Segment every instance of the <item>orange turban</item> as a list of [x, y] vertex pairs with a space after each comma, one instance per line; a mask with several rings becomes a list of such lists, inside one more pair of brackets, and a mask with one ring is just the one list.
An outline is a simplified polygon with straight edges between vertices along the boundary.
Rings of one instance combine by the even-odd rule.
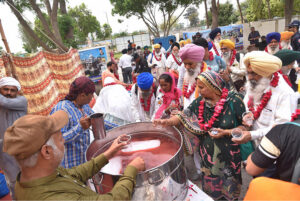
[[235, 43], [233, 42], [229, 39], [223, 39], [225, 40], [221, 40], [219, 44], [220, 44], [221, 47], [224, 45], [230, 49], [232, 50], [235, 49]]
[[294, 32], [286, 31], [285, 32], [281, 32], [281, 40], [289, 40], [294, 34]]

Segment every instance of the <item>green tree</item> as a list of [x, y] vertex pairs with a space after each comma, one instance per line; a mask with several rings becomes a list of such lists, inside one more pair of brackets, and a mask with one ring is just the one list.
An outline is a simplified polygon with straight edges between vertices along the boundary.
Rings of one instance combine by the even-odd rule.
[[[227, 2], [223, 4], [219, 4], [219, 9], [218, 22], [218, 26], [223, 26], [228, 25], [234, 23], [236, 23], [238, 21], [238, 17], [237, 12], [234, 8], [232, 4], [227, 1]], [[211, 11], [208, 12], [209, 18], [209, 24], [212, 24], [212, 15]]]
[[19, 24], [18, 26], [20, 35], [22, 40], [23, 45], [22, 45], [24, 50], [29, 53], [33, 53], [36, 52], [39, 45], [31, 36], [27, 34], [27, 33], [21, 25]]
[[103, 35], [103, 39], [106, 39], [111, 37], [112, 35], [112, 29], [110, 25], [105, 23], [105, 25], [104, 23], [102, 27], [103, 29], [102, 28]]
[[159, 23], [157, 19], [158, 11], [162, 14], [163, 18], [164, 30], [164, 37], [168, 35], [170, 30], [173, 25], [177, 20], [172, 22], [171, 20], [175, 13], [175, 11], [179, 11], [179, 8], [181, 8], [178, 16], [176, 17], [179, 18], [183, 14], [187, 7], [193, 4], [198, 4], [201, 0], [178, 0], [174, 1], [166, 0], [110, 0], [113, 6], [113, 14], [117, 14], [128, 17], [135, 16], [142, 20], [148, 28], [151, 33], [156, 37], [160, 37], [159, 28]]
[[[170, 28], [170, 29], [174, 28], [178, 26], [178, 22], [177, 24], [178, 20], [179, 19], [175, 16], [173, 16], [170, 21], [172, 25]], [[163, 31], [167, 28], [165, 26], [167, 25], [165, 23], [161, 23], [159, 26], [160, 30]]]
[[247, 16], [247, 20], [250, 21], [255, 21], [263, 19], [268, 19], [274, 17], [285, 17], [286, 19], [285, 23], [287, 24], [290, 23], [292, 15], [299, 14], [300, 12], [300, 0], [248, 0]]
[[185, 14], [183, 15], [185, 19], [188, 19], [190, 23], [191, 28], [192, 27], [196, 27], [199, 23], [200, 22], [199, 18], [199, 14], [196, 8], [192, 6], [191, 7], [187, 7], [189, 8], [187, 9]]
[[[84, 43], [85, 43], [87, 37], [89, 33], [95, 33], [97, 38], [101, 39], [102, 37], [103, 39], [103, 34], [101, 31], [101, 27], [99, 22], [96, 17], [92, 15], [91, 11], [87, 9], [86, 5], [83, 2], [82, 4], [73, 8], [69, 8], [68, 14], [75, 22], [74, 24], [73, 22], [75, 39], [79, 44]], [[91, 34], [93, 39], [94, 35], [95, 34]]]
[[[22, 13], [26, 10], [33, 12], [40, 21], [42, 26], [43, 26], [44, 32], [47, 36], [50, 39], [54, 42], [56, 47], [63, 51], [68, 51], [68, 47], [63, 44], [63, 41], [59, 31], [58, 16], [58, 11], [62, 1], [65, 0], [52, 0], [52, 6], [49, 0], [1, 0], [2, 2], [6, 2], [11, 9], [11, 10], [17, 18], [21, 25], [23, 26], [24, 30], [46, 50], [53, 51], [50, 47], [41, 40], [28, 23], [23, 17]], [[45, 13], [49, 18], [49, 24], [45, 17]]]

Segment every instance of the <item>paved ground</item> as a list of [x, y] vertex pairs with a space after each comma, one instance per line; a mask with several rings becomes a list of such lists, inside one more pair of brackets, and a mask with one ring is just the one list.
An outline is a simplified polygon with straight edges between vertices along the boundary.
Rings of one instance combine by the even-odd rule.
[[[252, 179], [252, 177], [247, 174], [244, 168], [242, 168], [242, 179], [243, 185], [242, 183], [242, 188], [239, 200], [243, 200], [244, 197], [247, 191], [249, 184]], [[193, 159], [192, 157], [185, 157], [185, 166], [187, 167], [187, 171], [188, 175], [192, 175], [195, 174], [196, 171]], [[194, 183], [201, 189], [201, 185], [199, 181], [199, 180], [197, 181], [191, 181]]]

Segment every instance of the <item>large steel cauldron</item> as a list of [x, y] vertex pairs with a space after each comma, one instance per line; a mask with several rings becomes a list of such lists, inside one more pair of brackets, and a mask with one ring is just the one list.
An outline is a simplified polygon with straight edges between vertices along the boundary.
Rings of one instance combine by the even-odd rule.
[[[153, 127], [152, 122], [144, 122], [140, 123], [134, 123], [115, 128], [109, 131], [106, 138], [102, 140], [96, 140], [88, 147], [86, 154], [87, 160], [97, 156], [107, 150], [112, 143], [113, 140], [122, 134], [127, 134], [131, 135], [132, 139], [148, 135], [171, 139], [173, 143], [176, 143], [178, 148], [177, 152], [167, 161], [155, 167], [140, 173], [137, 176], [136, 186], [134, 191], [132, 200], [182, 200], [185, 198], [188, 190], [187, 185], [187, 177], [183, 159], [184, 158], [183, 145], [183, 140], [179, 131], [174, 127]], [[100, 172], [92, 178], [93, 182], [96, 191], [101, 194], [109, 192], [117, 181], [121, 175], [119, 174], [116, 175]], [[146, 165], [150, 161], [145, 161]]]

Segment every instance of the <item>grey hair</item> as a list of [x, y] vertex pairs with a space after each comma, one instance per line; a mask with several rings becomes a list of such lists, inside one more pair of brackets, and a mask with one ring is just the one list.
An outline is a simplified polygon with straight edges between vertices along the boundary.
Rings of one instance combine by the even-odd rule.
[[[38, 153], [41, 151], [37, 151], [37, 152], [33, 154], [25, 159], [21, 160], [18, 160], [19, 165], [22, 166], [30, 168], [35, 166], [37, 162], [38, 157]], [[53, 136], [51, 136], [45, 144], [46, 145], [51, 146], [56, 152], [57, 148], [57, 147], [54, 141]]]

